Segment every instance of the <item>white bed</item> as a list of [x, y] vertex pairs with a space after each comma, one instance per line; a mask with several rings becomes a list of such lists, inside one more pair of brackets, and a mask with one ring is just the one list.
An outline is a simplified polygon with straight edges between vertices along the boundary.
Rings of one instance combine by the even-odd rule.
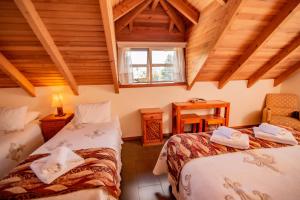
[[4, 176], [20, 162], [40, 146], [42, 145], [44, 141], [41, 130], [38, 120], [34, 120], [25, 126], [24, 131], [18, 131], [7, 133], [0, 133], [0, 164], [1, 162], [0, 169], [0, 179]]
[[[79, 128], [75, 128], [71, 122], [66, 126], [58, 133], [46, 143], [31, 154], [39, 154], [48, 153], [55, 148], [63, 145], [68, 147], [73, 150], [85, 149], [92, 148], [103, 147], [110, 148], [114, 149], [117, 153], [118, 169], [119, 181], [121, 180], [120, 174], [122, 165], [121, 160], [121, 147], [122, 141], [121, 137], [122, 135], [120, 127], [118, 118], [115, 118], [110, 122], [95, 124], [85, 124]], [[89, 200], [115, 200], [115, 198], [107, 193], [104, 189], [100, 188], [95, 189], [91, 189], [74, 192], [61, 195], [44, 198], [39, 199], [56, 200], [60, 199], [69, 200], [83, 200], [81, 199]], [[95, 130], [101, 130], [101, 134], [95, 134]], [[120, 187], [120, 182], [119, 182], [118, 187]]]

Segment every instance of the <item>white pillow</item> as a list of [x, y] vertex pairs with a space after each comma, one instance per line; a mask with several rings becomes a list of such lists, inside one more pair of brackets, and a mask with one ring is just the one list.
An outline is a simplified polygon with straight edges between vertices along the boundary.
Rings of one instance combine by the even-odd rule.
[[25, 119], [27, 111], [27, 106], [24, 106], [20, 107], [11, 108], [5, 107], [0, 107], [0, 131], [9, 132], [20, 130], [23, 130], [25, 125]]
[[87, 123], [97, 123], [110, 122], [111, 120], [111, 103], [110, 101], [106, 101], [104, 102], [92, 104], [80, 104], [76, 106], [75, 113], [75, 122], [76, 124]]
[[33, 111], [29, 111], [26, 113], [25, 120], [25, 125], [29, 124], [31, 122], [39, 117], [40, 113], [41, 112]]

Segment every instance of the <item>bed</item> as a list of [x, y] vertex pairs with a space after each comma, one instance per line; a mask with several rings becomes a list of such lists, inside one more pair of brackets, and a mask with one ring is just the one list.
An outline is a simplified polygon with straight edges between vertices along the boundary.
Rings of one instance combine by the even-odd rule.
[[[255, 138], [252, 129], [240, 129], [241, 132], [249, 135], [250, 143], [250, 149], [244, 151], [210, 142], [211, 132], [196, 134], [181, 134], [172, 136], [165, 144], [161, 152], [153, 172], [156, 176], [167, 173], [169, 181], [172, 187], [172, 192], [177, 199], [276, 199], [300, 199], [300, 191], [291, 186], [294, 184], [300, 186], [300, 175], [293, 172], [300, 170], [300, 159], [290, 159], [296, 157], [300, 158], [300, 147], [281, 144]], [[300, 142], [300, 132], [290, 129], [298, 142]], [[282, 184], [291, 185], [287, 190], [282, 191]], [[275, 170], [274, 163], [280, 165], [279, 173]], [[242, 190], [244, 185], [247, 190]], [[292, 167], [287, 167], [286, 163]], [[272, 193], [273, 189], [277, 191]], [[281, 195], [286, 195], [285, 198]]]
[[[22, 199], [29, 199], [33, 198], [50, 200], [61, 199], [80, 200], [84, 199], [103, 200], [113, 200], [118, 199], [120, 192], [121, 151], [121, 131], [118, 118], [115, 118], [110, 122], [91, 124], [83, 124], [78, 127], [71, 122], [52, 138], [47, 142], [35, 151], [22, 163], [17, 167], [6, 177], [0, 182], [0, 197]], [[57, 179], [52, 183], [48, 185], [42, 183], [36, 179], [36, 177], [29, 168], [30, 163], [37, 158], [49, 155], [49, 152], [60, 146], [67, 146], [85, 159], [85, 163], [73, 169]], [[21, 180], [14, 180], [21, 176]]]
[[25, 126], [24, 130], [20, 131], [16, 131], [9, 133], [0, 133], [0, 153], [1, 151], [0, 158], [0, 179], [5, 175], [12, 169], [21, 161], [25, 159], [31, 153], [44, 143], [44, 141], [40, 126], [38, 120], [34, 120]]

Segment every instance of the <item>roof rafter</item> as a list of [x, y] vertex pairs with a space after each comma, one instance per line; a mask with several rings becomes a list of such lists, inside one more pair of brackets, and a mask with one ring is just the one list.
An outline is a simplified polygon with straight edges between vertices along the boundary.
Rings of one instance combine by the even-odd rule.
[[151, 7], [153, 12], [155, 10], [159, 2], [159, 0], [153, 0], [152, 6]]
[[36, 96], [34, 87], [30, 82], [15, 66], [0, 52], [0, 69], [7, 75], [15, 82], [27, 92], [27, 93], [33, 97], [35, 97]]
[[295, 72], [299, 69], [300, 69], [300, 61], [298, 62], [292, 66], [287, 70], [285, 71], [276, 78], [275, 77], [274, 83], [274, 87], [275, 87], [280, 84], [288, 78]]
[[283, 60], [291, 53], [297, 49], [297, 48], [300, 44], [300, 35], [299, 35], [287, 45], [282, 49], [265, 64], [260, 68], [249, 78], [247, 86], [248, 88], [252, 86], [262, 77], [270, 70]]
[[181, 18], [180, 19], [180, 15], [179, 17], [176, 12], [168, 3], [163, 0], [159, 0], [161, 5], [170, 18], [174, 23], [180, 32], [185, 32], [185, 26]]
[[114, 85], [115, 93], [119, 93], [119, 86], [117, 72], [117, 54], [115, 34], [112, 5], [111, 4], [111, 0], [99, 0], [100, 7], [104, 29], [108, 53], [111, 69], [113, 81]]
[[208, 56], [205, 57], [201, 67], [200, 67], [198, 72], [197, 74], [191, 82], [191, 84], [187, 86], [187, 90], [191, 90], [191, 89], [195, 83], [200, 74], [201, 70], [204, 65], [206, 65], [206, 62], [209, 56], [214, 50], [214, 49], [223, 38], [225, 34], [230, 27], [232, 23], [237, 15], [240, 7], [241, 7], [243, 2], [246, 2], [241, 0], [235, 0], [237, 1], [232, 1], [226, 5], [227, 7], [226, 15], [224, 16], [224, 20], [219, 30], [219, 32], [217, 36], [214, 41], [214, 43], [211, 48], [211, 49], [208, 50]]
[[183, 15], [190, 21], [195, 25], [196, 24], [197, 24], [199, 19], [200, 13], [194, 9], [191, 8], [185, 1], [181, 0], [167, 0], [171, 5]]
[[288, 20], [288, 18], [292, 16], [295, 12], [292, 11], [295, 11], [299, 4], [300, 0], [290, 0], [292, 1], [288, 1], [280, 11], [278, 15], [273, 18], [270, 23], [267, 27], [263, 29], [256, 39], [253, 40], [256, 42], [252, 42], [243, 55], [239, 57], [237, 61], [233, 64], [221, 78], [219, 82], [219, 89], [223, 88], [233, 77], [245, 64], [248, 60], [254, 56], [255, 52], [261, 48], [273, 34], [279, 27], [282, 24]]
[[113, 17], [114, 21], [115, 21], [121, 18], [121, 17], [125, 15], [140, 4], [145, 0], [125, 0], [123, 1], [119, 4], [113, 8]]
[[120, 19], [115, 23], [116, 31], [118, 32], [122, 30], [124, 28], [131, 22], [135, 19], [137, 15], [141, 13], [152, 1], [153, 0], [146, 0], [134, 9], [128, 13]]
[[53, 39], [47, 29], [45, 25], [42, 21], [33, 4], [31, 0], [15, 0], [15, 2], [17, 6], [27, 21], [33, 31], [49, 55], [59, 71], [62, 75], [72, 90], [75, 95], [79, 95], [78, 88], [77, 84], [72, 74], [62, 56], [58, 48], [55, 44]]

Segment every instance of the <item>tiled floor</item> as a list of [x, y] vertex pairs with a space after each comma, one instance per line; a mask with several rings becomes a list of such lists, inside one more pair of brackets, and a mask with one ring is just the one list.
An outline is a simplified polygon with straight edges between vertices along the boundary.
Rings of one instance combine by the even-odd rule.
[[121, 176], [122, 175], [121, 189], [122, 191], [121, 200], [174, 200], [175, 198], [170, 194], [169, 189], [169, 184], [166, 176], [153, 176], [152, 172], [162, 146], [156, 146], [144, 147], [138, 142], [125, 142], [122, 147], [122, 163], [123, 163]]

